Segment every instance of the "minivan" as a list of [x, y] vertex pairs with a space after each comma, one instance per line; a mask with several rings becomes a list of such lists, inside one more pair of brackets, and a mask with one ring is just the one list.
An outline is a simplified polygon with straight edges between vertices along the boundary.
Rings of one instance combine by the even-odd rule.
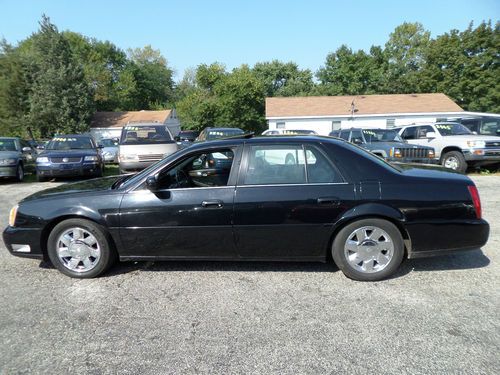
[[175, 152], [179, 149], [177, 143], [166, 125], [158, 123], [135, 123], [124, 126], [122, 130], [119, 145], [118, 157], [119, 161], [119, 168], [121, 173], [126, 173], [139, 171]]

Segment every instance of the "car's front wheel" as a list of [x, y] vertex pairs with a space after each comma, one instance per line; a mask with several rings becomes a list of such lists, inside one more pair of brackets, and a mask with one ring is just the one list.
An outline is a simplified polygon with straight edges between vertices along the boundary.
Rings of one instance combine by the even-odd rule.
[[24, 173], [24, 169], [22, 164], [18, 164], [16, 171], [16, 181], [21, 182], [23, 181], [25, 175]]
[[400, 232], [396, 226], [390, 222], [382, 219], [364, 219], [353, 222], [347, 225], [339, 231], [334, 240], [332, 246], [332, 255], [336, 264], [346, 276], [352, 279], [362, 281], [377, 281], [386, 278], [394, 273], [398, 268], [402, 261], [404, 254], [404, 243]]
[[443, 155], [442, 161], [441, 161], [443, 166], [457, 171], [461, 173], [465, 173], [467, 169], [467, 163], [464, 156], [461, 152], [457, 151], [450, 151]]
[[68, 219], [56, 225], [49, 236], [47, 246], [48, 255], [53, 265], [65, 275], [76, 278], [91, 278], [99, 276], [109, 268], [114, 262], [116, 258], [114, 250], [111, 246], [106, 232], [101, 226], [91, 221], [83, 219]]

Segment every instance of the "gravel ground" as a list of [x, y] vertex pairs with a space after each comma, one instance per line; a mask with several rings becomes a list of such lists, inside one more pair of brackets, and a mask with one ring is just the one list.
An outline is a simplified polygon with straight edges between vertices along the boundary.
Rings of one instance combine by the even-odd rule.
[[[200, 373], [273, 373], [426, 374], [447, 373], [500, 374], [500, 292], [499, 283], [500, 207], [500, 176], [473, 176], [482, 197], [484, 217], [491, 223], [491, 235], [488, 244], [481, 250], [444, 257], [406, 261], [395, 278], [377, 283], [362, 283], [349, 280], [331, 264], [282, 263], [164, 262], [125, 263], [117, 266], [103, 278], [90, 280], [70, 279], [42, 262], [10, 256], [0, 240], [0, 374], [35, 373], [135, 374]], [[56, 183], [11, 184], [0, 181], [0, 226], [5, 227], [9, 208], [26, 195]]]

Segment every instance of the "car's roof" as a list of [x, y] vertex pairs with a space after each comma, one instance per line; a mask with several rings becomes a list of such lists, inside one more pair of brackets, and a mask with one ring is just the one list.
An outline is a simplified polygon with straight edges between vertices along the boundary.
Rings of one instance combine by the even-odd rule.
[[0, 139], [22, 139], [19, 137], [6, 137], [0, 136]]
[[136, 123], [128, 123], [123, 127], [132, 127], [149, 126], [166, 126], [166, 124], [165, 123], [155, 122], [138, 122]]

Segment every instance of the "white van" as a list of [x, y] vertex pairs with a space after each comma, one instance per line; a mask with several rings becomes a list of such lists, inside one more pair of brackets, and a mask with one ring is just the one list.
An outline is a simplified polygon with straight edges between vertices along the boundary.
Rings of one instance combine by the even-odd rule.
[[135, 123], [126, 125], [122, 130], [119, 145], [118, 157], [119, 163], [119, 168], [121, 173], [135, 172], [141, 170], [173, 153], [178, 150], [178, 146], [166, 124], [154, 123]]

